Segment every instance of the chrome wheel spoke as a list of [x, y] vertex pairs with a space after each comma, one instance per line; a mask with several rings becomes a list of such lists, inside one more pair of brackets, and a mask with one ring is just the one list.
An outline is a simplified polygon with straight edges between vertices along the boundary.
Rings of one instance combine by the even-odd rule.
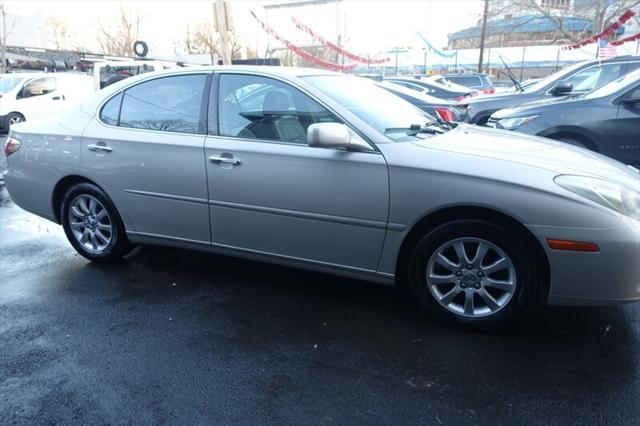
[[443, 254], [439, 252], [434, 260], [434, 261], [441, 266], [450, 271], [455, 271], [460, 265], [453, 262]]
[[514, 286], [511, 282], [505, 281], [496, 280], [488, 278], [485, 282], [484, 284], [487, 288], [488, 287], [494, 288], [501, 291], [512, 293], [514, 290]]
[[81, 222], [72, 222], [71, 221], [70, 226], [73, 230], [79, 230], [83, 227], [83, 223]]
[[82, 235], [79, 241], [84, 244], [85, 243], [88, 241], [90, 233], [88, 229], [85, 229], [82, 233]]
[[454, 287], [440, 299], [440, 302], [444, 305], [449, 305], [461, 291], [458, 287]]
[[470, 262], [467, 256], [463, 241], [459, 241], [453, 245], [453, 247], [455, 251], [458, 258], [459, 265], [471, 263]]
[[471, 316], [473, 315], [475, 311], [474, 300], [474, 294], [471, 292], [465, 292], [464, 312], [466, 316]]
[[477, 250], [475, 256], [471, 263], [475, 266], [481, 266], [484, 259], [489, 249], [488, 245], [482, 242], [479, 242]]
[[96, 200], [93, 198], [92, 197], [89, 201], [89, 207], [88, 205], [89, 211], [89, 213], [95, 216], [96, 212], [96, 208], [97, 204]]
[[429, 282], [431, 285], [435, 285], [437, 286], [443, 284], [445, 284], [454, 283], [456, 278], [453, 274], [451, 275], [442, 275], [430, 274], [429, 277]]
[[96, 214], [95, 215], [96, 220], [100, 221], [102, 219], [108, 216], [107, 215], [106, 209], [102, 208], [102, 210]]
[[101, 240], [103, 244], [107, 244], [109, 240], [100, 230], [97, 230], [95, 233], [95, 234], [99, 240]]
[[489, 275], [490, 274], [494, 273], [503, 269], [509, 266], [510, 261], [509, 263], [504, 257], [497, 260], [493, 263], [487, 266], [481, 266], [481, 268], [485, 274]]
[[495, 311], [499, 309], [501, 307], [500, 306], [496, 300], [484, 289], [482, 289], [479, 293], [480, 296], [491, 311]]

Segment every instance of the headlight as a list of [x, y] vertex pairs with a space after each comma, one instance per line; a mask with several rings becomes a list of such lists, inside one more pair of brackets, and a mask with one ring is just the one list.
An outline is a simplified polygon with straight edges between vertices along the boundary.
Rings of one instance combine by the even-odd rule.
[[531, 116], [512, 118], [507, 118], [498, 120], [497, 127], [504, 129], [511, 130], [530, 122], [538, 117], [540, 115], [535, 115]]
[[563, 175], [555, 176], [554, 182], [561, 187], [601, 205], [617, 212], [636, 219], [640, 219], [640, 192], [624, 186], [614, 183], [595, 178], [581, 176]]

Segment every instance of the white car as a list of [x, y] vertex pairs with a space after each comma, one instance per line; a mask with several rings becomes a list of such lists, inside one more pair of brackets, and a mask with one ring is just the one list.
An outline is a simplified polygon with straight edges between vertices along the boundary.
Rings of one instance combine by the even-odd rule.
[[0, 128], [7, 130], [13, 124], [27, 120], [33, 120], [50, 117], [61, 113], [70, 106], [81, 102], [88, 96], [94, 92], [92, 77], [86, 74], [72, 73], [39, 73], [26, 73], [4, 74], [0, 75]]

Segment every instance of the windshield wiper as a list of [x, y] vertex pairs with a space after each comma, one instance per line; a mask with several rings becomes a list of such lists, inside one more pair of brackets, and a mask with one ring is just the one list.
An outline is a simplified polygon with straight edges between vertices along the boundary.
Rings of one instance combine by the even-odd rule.
[[523, 92], [524, 91], [520, 83], [515, 77], [512, 71], [509, 66], [508, 66], [500, 54], [499, 57], [504, 66], [507, 71], [507, 75], [509, 78], [514, 84], [516, 88], [519, 92]]
[[412, 124], [408, 127], [404, 127], [386, 128], [384, 133], [393, 133], [406, 132], [407, 135], [414, 136], [420, 133], [439, 134], [445, 133], [449, 129], [448, 127], [445, 131], [445, 127], [438, 121], [431, 121], [422, 126], [418, 124]]

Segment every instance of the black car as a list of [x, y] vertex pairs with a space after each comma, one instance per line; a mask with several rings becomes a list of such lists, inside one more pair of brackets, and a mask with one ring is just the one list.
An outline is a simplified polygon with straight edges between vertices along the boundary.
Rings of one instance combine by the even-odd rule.
[[640, 67], [640, 56], [632, 56], [628, 55], [602, 61], [596, 59], [579, 63], [566, 68], [545, 78], [530, 86], [516, 92], [477, 97], [463, 100], [460, 105], [466, 107], [468, 112], [467, 119], [469, 123], [485, 125], [492, 114], [500, 109], [513, 108], [529, 102], [556, 97], [561, 97], [586, 93], [626, 74], [631, 71]]
[[494, 127], [547, 137], [590, 149], [631, 165], [640, 166], [640, 68], [589, 93], [554, 101], [550, 100], [535, 102], [518, 108], [501, 110], [492, 115], [488, 124]]
[[473, 91], [471, 91], [467, 88], [455, 85], [448, 86], [432, 81], [428, 81], [421, 79], [413, 78], [391, 77], [384, 80], [418, 92], [427, 94], [433, 97], [444, 99], [461, 100], [473, 94]]
[[410, 89], [385, 81], [378, 84], [379, 86], [411, 103], [423, 111], [436, 118], [451, 122], [464, 120], [464, 116], [459, 115], [466, 113], [465, 109], [457, 107], [453, 102], [431, 96], [423, 93], [419, 93]]
[[[495, 93], [495, 88], [488, 76], [482, 73], [451, 73], [447, 74], [436, 75], [437, 79], [440, 79], [469, 88], [471, 90], [484, 94], [491, 94]], [[436, 80], [442, 82], [441, 80]]]

